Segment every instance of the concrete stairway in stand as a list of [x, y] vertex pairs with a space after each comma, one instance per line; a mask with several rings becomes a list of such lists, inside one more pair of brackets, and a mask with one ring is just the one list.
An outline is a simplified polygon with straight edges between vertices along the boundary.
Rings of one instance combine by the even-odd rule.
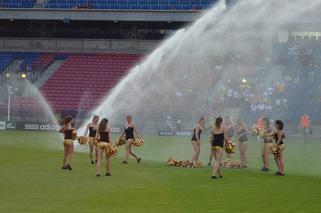
[[44, 72], [41, 76], [42, 77], [39, 77], [37, 81], [34, 83], [37, 88], [40, 88], [50, 77], [64, 62], [66, 60], [55, 60]]

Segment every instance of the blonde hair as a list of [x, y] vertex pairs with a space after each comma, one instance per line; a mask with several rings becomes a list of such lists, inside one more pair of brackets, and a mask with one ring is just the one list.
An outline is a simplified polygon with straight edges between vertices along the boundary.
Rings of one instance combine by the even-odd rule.
[[94, 115], [92, 121], [93, 123], [97, 118], [97, 123], [99, 120], [99, 116], [98, 115]]

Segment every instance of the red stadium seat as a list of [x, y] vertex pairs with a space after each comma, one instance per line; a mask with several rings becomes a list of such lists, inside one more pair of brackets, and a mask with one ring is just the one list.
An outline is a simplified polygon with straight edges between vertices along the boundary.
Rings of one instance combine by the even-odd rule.
[[[68, 58], [61, 66], [48, 80], [42, 87], [41, 90], [44, 95], [54, 110], [90, 110], [94, 108], [96, 103], [99, 103], [102, 98], [108, 93], [127, 72], [129, 68], [135, 64], [141, 56], [132, 54], [81, 54], [75, 55], [69, 54]], [[43, 54], [40, 58], [42, 59], [44, 64], [53, 59], [52, 55]], [[41, 62], [38, 59], [37, 62]]]

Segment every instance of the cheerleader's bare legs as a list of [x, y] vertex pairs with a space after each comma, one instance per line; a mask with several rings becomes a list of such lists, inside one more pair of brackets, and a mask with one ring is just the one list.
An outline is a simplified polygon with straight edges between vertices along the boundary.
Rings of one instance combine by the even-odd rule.
[[126, 142], [126, 149], [125, 160], [122, 162], [126, 164], [127, 162], [128, 164], [129, 157], [130, 155], [134, 157], [137, 161], [139, 163], [141, 159], [136, 155], [132, 152], [132, 147], [133, 139], [128, 139]]
[[213, 151], [211, 151], [210, 154], [209, 159], [208, 166], [211, 166], [214, 156]]
[[[101, 174], [101, 169], [102, 161], [105, 149], [106, 148], [102, 148], [98, 147], [97, 154], [97, 176], [100, 176]], [[110, 171], [110, 157], [106, 156], [106, 176], [111, 176]]]
[[194, 155], [193, 155], [191, 163], [196, 162], [199, 160], [200, 150], [200, 142], [194, 141], [192, 141], [192, 145], [194, 150]]
[[242, 168], [243, 167], [247, 167], [247, 146], [248, 142], [238, 142], [238, 146], [240, 154], [240, 159]]
[[221, 178], [222, 176], [222, 175], [220, 167], [221, 162], [223, 154], [223, 150], [221, 149], [215, 149], [213, 152], [214, 157], [215, 159], [215, 163], [213, 167], [213, 169], [212, 178], [216, 179], [216, 174], [218, 173]]

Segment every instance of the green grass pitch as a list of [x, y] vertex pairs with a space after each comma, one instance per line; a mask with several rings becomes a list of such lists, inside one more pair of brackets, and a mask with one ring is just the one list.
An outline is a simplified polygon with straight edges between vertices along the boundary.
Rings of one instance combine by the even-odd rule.
[[[171, 156], [181, 159], [191, 159], [192, 149], [189, 138], [144, 136], [145, 146], [134, 150], [142, 156], [142, 164], [137, 164], [132, 158], [128, 165], [121, 164], [123, 157], [123, 146], [118, 157], [112, 159], [111, 169], [112, 177], [96, 177], [96, 168], [89, 163], [86, 147], [78, 148], [73, 159], [73, 172], [61, 170], [62, 152], [62, 143], [55, 133], [0, 131], [0, 213], [31, 212], [61, 213], [68, 212], [82, 212], [86, 213], [97, 212], [205, 212], [213, 213], [240, 212], [321, 212], [321, 150], [320, 139], [316, 139], [307, 144], [303, 143], [300, 139], [286, 138], [287, 147], [285, 151], [286, 167], [286, 177], [274, 177], [275, 165], [271, 155], [271, 172], [265, 173], [259, 171], [262, 165], [260, 155], [260, 145], [253, 138], [249, 143], [249, 168], [240, 170], [223, 169], [224, 179], [211, 180], [211, 167], [205, 166], [201, 169], [179, 168], [165, 167], [164, 162]], [[202, 163], [207, 163], [210, 148], [207, 139], [203, 136], [201, 157]], [[233, 158], [238, 159], [238, 154], [234, 154]]]

